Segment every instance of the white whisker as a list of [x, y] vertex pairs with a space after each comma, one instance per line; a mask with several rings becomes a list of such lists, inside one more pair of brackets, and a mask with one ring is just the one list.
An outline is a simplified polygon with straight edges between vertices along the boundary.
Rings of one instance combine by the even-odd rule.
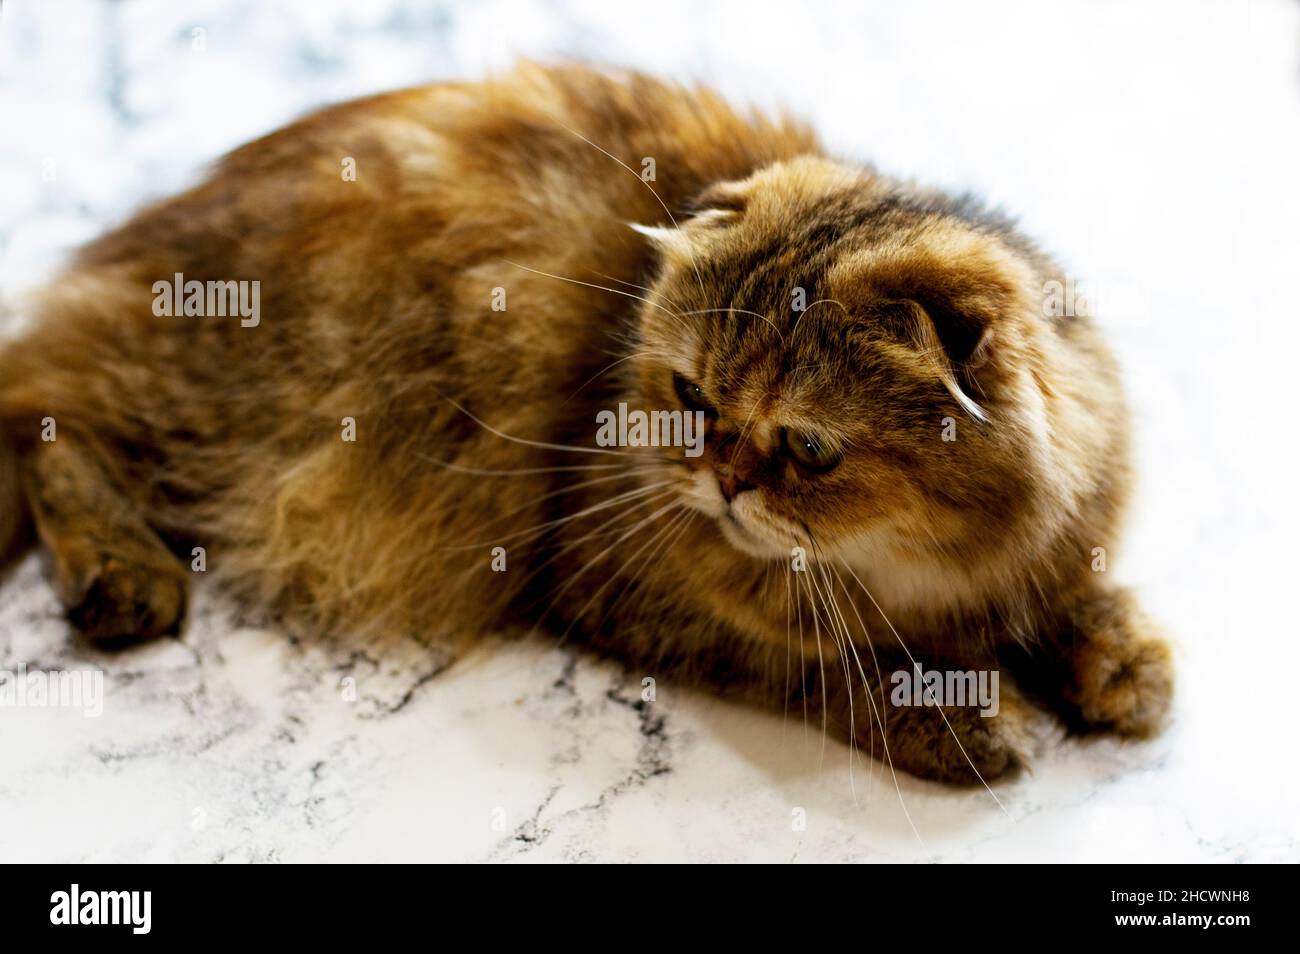
[[786, 340], [780, 329], [768, 316], [749, 310], [730, 307], [722, 308], [699, 309], [680, 312], [683, 317], [695, 315], [726, 312], [730, 315], [735, 314], [743, 314], [759, 318], [768, 324], [777, 334], [783, 345]]
[[[666, 213], [674, 228], [680, 229], [680, 225], [670, 209], [650, 183], [644, 179], [640, 173], [633, 169], [620, 159], [572, 128], [552, 117], [555, 122], [563, 128], [620, 165], [647, 188]], [[706, 290], [702, 277], [695, 259], [694, 251], [688, 248], [693, 268], [702, 293]]]
[[[941, 705], [935, 705], [963, 756], [982, 785], [1005, 815], [1010, 818], [1010, 814], [974, 764], [950, 722]], [[914, 666], [919, 664], [879, 604], [848, 563], [841, 560], [845, 568], [862, 589], [893, 634]]]

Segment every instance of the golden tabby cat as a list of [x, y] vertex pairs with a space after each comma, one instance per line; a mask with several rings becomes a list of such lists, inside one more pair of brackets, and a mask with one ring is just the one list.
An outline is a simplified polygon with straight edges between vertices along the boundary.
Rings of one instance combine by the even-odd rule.
[[[1125, 409], [1114, 363], [1089, 320], [1043, 317], [1043, 288], [1065, 276], [1008, 223], [971, 202], [950, 199], [827, 157], [807, 129], [734, 111], [712, 93], [589, 68], [525, 66], [489, 83], [434, 85], [334, 106], [233, 152], [197, 188], [149, 208], [83, 250], [41, 297], [35, 323], [0, 353], [0, 548], [14, 556], [34, 534], [51, 554], [54, 577], [73, 623], [94, 640], [118, 641], [178, 631], [195, 567], [290, 626], [380, 638], [396, 633], [453, 642], [496, 629], [542, 626], [651, 674], [787, 710], [917, 774], [958, 783], [994, 778], [1022, 764], [1027, 695], [1049, 705], [1075, 726], [1143, 736], [1160, 727], [1172, 692], [1169, 652], [1130, 594], [1098, 571], [1095, 548], [1113, 549], [1130, 480]], [[895, 705], [894, 676], [918, 665], [940, 671], [1010, 668], [996, 715], [934, 695], [943, 705]], [[597, 441], [598, 419], [612, 415], [704, 423], [698, 453], [648, 440]]]

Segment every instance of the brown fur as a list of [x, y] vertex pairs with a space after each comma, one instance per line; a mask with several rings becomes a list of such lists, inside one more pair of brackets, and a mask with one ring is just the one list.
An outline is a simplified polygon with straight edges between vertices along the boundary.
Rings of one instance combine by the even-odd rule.
[[[829, 159], [802, 126], [739, 114], [711, 93], [587, 69], [526, 66], [500, 80], [412, 89], [330, 108], [230, 154], [198, 188], [152, 207], [84, 249], [44, 296], [34, 328], [0, 353], [0, 548], [16, 549], [30, 513], [74, 622], [102, 640], [155, 635], [180, 625], [191, 548], [205, 547], [210, 572], [242, 599], [304, 629], [449, 640], [544, 617], [548, 627], [664, 679], [692, 679], [733, 695], [796, 711], [916, 773], [961, 783], [999, 775], [1019, 765], [1025, 708], [1006, 686], [1000, 715], [986, 720], [971, 708], [888, 709], [888, 674], [918, 658], [984, 669], [1013, 653], [1023, 680], [1084, 724], [1143, 736], [1161, 724], [1171, 692], [1167, 652], [1130, 598], [1090, 568], [1093, 547], [1113, 548], [1129, 482], [1126, 415], [1112, 358], [1087, 320], [1041, 318], [1037, 301], [1058, 269], [996, 215]], [[703, 457], [655, 448], [603, 452], [593, 446], [596, 411], [617, 406], [678, 409], [674, 371], [697, 383], [714, 412]], [[154, 316], [152, 284], [179, 271], [188, 279], [261, 281], [261, 325], [246, 329], [234, 318]], [[781, 431], [816, 433], [843, 456], [826, 474], [805, 473], [782, 449]], [[790, 572], [792, 547], [808, 550], [810, 571]], [[491, 547], [506, 547], [508, 571], [491, 571]], [[718, 482], [739, 491], [728, 518]], [[41, 440], [42, 419], [57, 421], [57, 441]], [[356, 182], [339, 175], [343, 157], [356, 159]], [[640, 180], [643, 157], [655, 159], [656, 181]], [[343, 418], [356, 420], [356, 442], [341, 439]], [[506, 289], [507, 310], [491, 309], [494, 288]], [[644, 237], [627, 223], [668, 227]], [[797, 285], [811, 308], [791, 309]]]

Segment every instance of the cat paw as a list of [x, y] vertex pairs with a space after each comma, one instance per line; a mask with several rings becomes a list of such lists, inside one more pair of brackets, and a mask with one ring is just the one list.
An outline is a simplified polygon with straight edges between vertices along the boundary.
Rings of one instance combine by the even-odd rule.
[[1140, 738], [1150, 737], [1160, 731], [1167, 719], [1173, 695], [1173, 669], [1169, 648], [1162, 640], [1147, 638], [1089, 640], [1077, 649], [1073, 657], [1074, 682], [1066, 697], [1078, 708], [1079, 714], [1092, 728], [1113, 731], [1121, 735]]
[[95, 642], [105, 645], [121, 645], [177, 633], [184, 615], [187, 599], [187, 579], [179, 566], [162, 566], [131, 562], [120, 557], [105, 555], [79, 583], [77, 597], [68, 601], [68, 617], [74, 626]]
[[973, 707], [939, 707], [896, 710], [889, 715], [890, 757], [896, 766], [922, 778], [960, 786], [980, 785], [1015, 777], [1028, 763], [1025, 731], [1016, 709], [1005, 706], [998, 715], [985, 716]]

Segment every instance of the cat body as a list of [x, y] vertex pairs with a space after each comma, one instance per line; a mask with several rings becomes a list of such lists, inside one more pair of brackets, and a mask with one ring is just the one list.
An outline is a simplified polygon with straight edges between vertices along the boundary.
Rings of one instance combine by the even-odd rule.
[[[1061, 271], [998, 216], [829, 158], [803, 126], [737, 112], [715, 95], [629, 74], [527, 65], [497, 80], [411, 89], [332, 107], [233, 152], [196, 188], [147, 209], [85, 248], [41, 296], [31, 328], [0, 351], [0, 547], [18, 553], [34, 528], [74, 624], [107, 642], [177, 631], [196, 560], [238, 598], [296, 628], [376, 641], [406, 635], [454, 646], [495, 629], [537, 630], [585, 645], [660, 681], [679, 680], [787, 711], [918, 774], [961, 783], [996, 777], [1023, 762], [1024, 694], [1043, 700], [1077, 726], [1148, 735], [1164, 718], [1172, 685], [1167, 650], [1130, 596], [1096, 569], [1096, 552], [1113, 553], [1129, 485], [1127, 417], [1114, 361], [1087, 319], [1043, 317], [1041, 292]], [[1016, 670], [995, 717], [966, 706], [899, 708], [889, 703], [890, 675], [918, 664]], [[679, 412], [705, 422], [702, 454], [681, 446], [597, 443], [598, 421], [621, 406], [649, 414]]]

